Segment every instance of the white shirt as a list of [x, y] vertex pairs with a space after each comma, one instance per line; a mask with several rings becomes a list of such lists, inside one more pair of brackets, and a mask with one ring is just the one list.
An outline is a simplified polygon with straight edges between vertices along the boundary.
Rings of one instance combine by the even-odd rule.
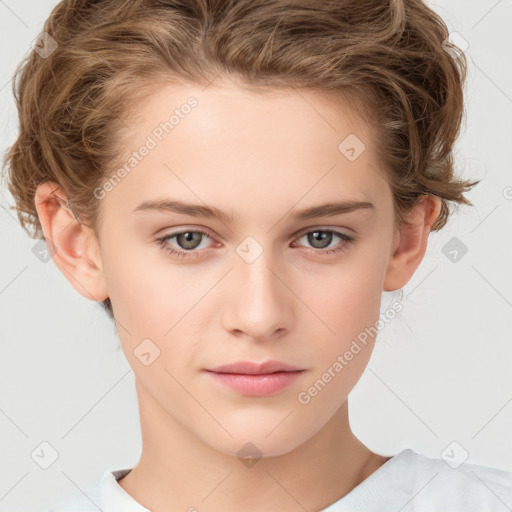
[[[512, 472], [483, 466], [465, 463], [455, 469], [448, 465], [444, 460], [428, 458], [409, 449], [405, 449], [390, 459], [360, 484], [339, 500], [318, 512], [490, 512], [504, 512], [512, 509]], [[59, 504], [55, 507], [41, 512], [99, 512], [150, 512], [124, 491], [117, 481], [130, 472], [131, 468], [105, 472], [97, 485], [86, 490], [75, 498]]]

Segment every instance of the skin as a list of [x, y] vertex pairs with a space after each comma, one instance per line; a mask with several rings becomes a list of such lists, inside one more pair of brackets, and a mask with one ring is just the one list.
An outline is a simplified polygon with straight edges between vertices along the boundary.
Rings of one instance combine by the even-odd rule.
[[[111, 299], [122, 347], [135, 376], [144, 448], [137, 466], [118, 483], [124, 490], [153, 512], [193, 510], [207, 511], [320, 510], [341, 498], [390, 459], [370, 451], [351, 432], [346, 398], [366, 368], [376, 339], [372, 339], [308, 404], [301, 404], [296, 397], [324, 374], [364, 329], [377, 324], [382, 292], [400, 289], [410, 280], [425, 254], [429, 230], [441, 210], [439, 198], [425, 195], [398, 230], [393, 225], [393, 196], [379, 165], [371, 130], [348, 104], [337, 106], [327, 97], [311, 91], [282, 90], [262, 95], [223, 81], [207, 87], [166, 85], [147, 98], [128, 122], [131, 131], [124, 133], [127, 154], [140, 147], [154, 128], [193, 95], [199, 103], [101, 202], [101, 229], [98, 236], [75, 219], [54, 196], [67, 199], [56, 182], [39, 185], [35, 198], [38, 214], [55, 263], [79, 293], [92, 300]], [[269, 397], [246, 397], [216, 382], [203, 369], [242, 360], [263, 361], [270, 359], [282, 361], [305, 369], [291, 386]], [[141, 201], [165, 198], [215, 206], [234, 218], [230, 222], [166, 212], [132, 212]], [[348, 199], [370, 201], [376, 208], [296, 222], [291, 214], [309, 206]], [[197, 238], [196, 255], [186, 258], [167, 253], [155, 239], [174, 232], [205, 230], [212, 238]], [[358, 237], [352, 245], [334, 236], [328, 248], [345, 247], [340, 253], [325, 255], [321, 244], [298, 230], [332, 230]], [[350, 162], [337, 147], [352, 132], [367, 146], [357, 159]], [[146, 367], [133, 352], [146, 337], [160, 349], [160, 356]], [[249, 264], [235, 250], [250, 235], [264, 252]], [[262, 457], [249, 468], [236, 454], [248, 441], [255, 445]], [[176, 250], [189, 250], [177, 236], [167, 242]]]

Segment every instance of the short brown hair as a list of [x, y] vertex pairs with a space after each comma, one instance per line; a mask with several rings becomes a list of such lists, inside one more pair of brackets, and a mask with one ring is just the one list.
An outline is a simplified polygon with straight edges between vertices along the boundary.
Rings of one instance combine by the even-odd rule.
[[[63, 0], [54, 8], [43, 28], [59, 46], [44, 59], [33, 49], [17, 67], [12, 84], [19, 115], [20, 134], [3, 159], [8, 172], [8, 187], [15, 200], [18, 217], [23, 228], [33, 227], [32, 237], [44, 238], [34, 202], [36, 186], [48, 180], [58, 182], [66, 194], [75, 217], [98, 233], [99, 202], [92, 192], [102, 182], [122, 153], [122, 119], [143, 97], [165, 83], [177, 82], [207, 84], [223, 73], [249, 89], [294, 88], [318, 90], [338, 98], [350, 98], [364, 120], [373, 124], [378, 152], [392, 191], [397, 226], [421, 195], [432, 194], [442, 199], [441, 212], [431, 230], [441, 230], [450, 215], [448, 202], [473, 205], [462, 195], [480, 181], [462, 181], [455, 179], [452, 149], [459, 132], [463, 111], [463, 86], [466, 76], [466, 59], [463, 52], [448, 40], [449, 32], [443, 20], [420, 0], [129, 0], [85, 1]], [[112, 307], [108, 298], [103, 304], [112, 318]]]

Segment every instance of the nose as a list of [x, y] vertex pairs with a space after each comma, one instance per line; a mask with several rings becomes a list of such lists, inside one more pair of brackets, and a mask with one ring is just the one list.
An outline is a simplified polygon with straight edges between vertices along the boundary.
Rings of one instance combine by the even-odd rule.
[[224, 304], [223, 325], [226, 330], [239, 337], [243, 337], [260, 342], [277, 339], [290, 330], [293, 319], [293, 305], [294, 295], [287, 286], [286, 272], [276, 262], [271, 256], [270, 251], [264, 251], [258, 258], [250, 263], [235, 255], [234, 262], [234, 267], [226, 284], [228, 297]]

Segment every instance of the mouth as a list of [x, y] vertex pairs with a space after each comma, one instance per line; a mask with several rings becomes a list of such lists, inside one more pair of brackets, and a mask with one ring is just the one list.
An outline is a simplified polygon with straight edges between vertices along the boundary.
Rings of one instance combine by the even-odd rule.
[[234, 391], [240, 394], [250, 396], [268, 396], [273, 395], [290, 386], [306, 369], [276, 361], [267, 361], [263, 363], [256, 363], [248, 361], [241, 361], [234, 363], [220, 366], [205, 370], [213, 379]]

